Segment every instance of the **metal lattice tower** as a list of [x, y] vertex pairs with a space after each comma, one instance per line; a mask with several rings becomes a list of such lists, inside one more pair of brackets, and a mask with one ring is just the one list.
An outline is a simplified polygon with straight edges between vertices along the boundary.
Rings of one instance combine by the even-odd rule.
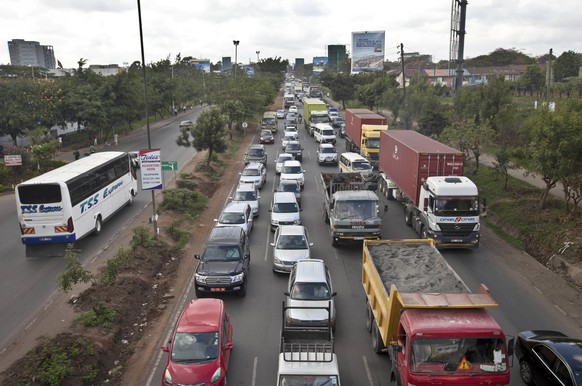
[[454, 62], [456, 65], [456, 73], [454, 85], [455, 90], [461, 87], [463, 79], [464, 49], [464, 39], [466, 32], [465, 27], [467, 0], [452, 0], [451, 13], [450, 49], [449, 52], [449, 74], [451, 74], [451, 66]]

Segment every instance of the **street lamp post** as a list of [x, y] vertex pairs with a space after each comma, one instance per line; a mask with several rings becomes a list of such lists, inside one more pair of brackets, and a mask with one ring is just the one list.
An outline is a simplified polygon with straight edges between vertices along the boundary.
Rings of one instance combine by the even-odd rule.
[[259, 57], [260, 51], [256, 51], [257, 59], [257, 64], [259, 61]]
[[235, 47], [235, 61], [233, 69], [234, 73], [234, 77], [236, 78], [236, 74], [237, 60], [237, 49], [240, 42], [239, 40], [233, 40], [233, 43]]

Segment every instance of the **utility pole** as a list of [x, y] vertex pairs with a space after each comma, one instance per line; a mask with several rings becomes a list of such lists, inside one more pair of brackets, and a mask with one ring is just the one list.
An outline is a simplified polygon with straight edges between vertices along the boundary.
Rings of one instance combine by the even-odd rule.
[[466, 24], [466, 18], [467, 0], [456, 0], [460, 5], [460, 9], [459, 30], [457, 31], [459, 42], [458, 46], [457, 65], [456, 72], [455, 91], [462, 87], [463, 81], [464, 69], [463, 71], [464, 59], [464, 39], [466, 32], [465, 28]]
[[549, 58], [547, 71], [546, 94], [546, 103], [549, 107], [549, 92], [551, 84], [552, 68], [552, 60], [553, 50], [554, 49], [550, 48], [549, 53]]
[[237, 52], [238, 46], [240, 42], [239, 40], [233, 40], [233, 43], [235, 47], [235, 61], [233, 69], [234, 73], [234, 77], [236, 80], [236, 76], [237, 62]]
[[400, 48], [401, 66], [402, 75], [403, 89], [403, 99], [407, 98], [406, 97], [406, 82], [404, 64], [404, 54], [403, 43], [400, 44]]
[[259, 58], [260, 51], [256, 51], [257, 59], [257, 63], [258, 63], [260, 59]]

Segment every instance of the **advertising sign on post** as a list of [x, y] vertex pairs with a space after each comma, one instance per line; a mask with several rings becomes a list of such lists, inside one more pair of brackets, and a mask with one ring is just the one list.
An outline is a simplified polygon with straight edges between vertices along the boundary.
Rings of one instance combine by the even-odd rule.
[[370, 71], [383, 70], [385, 39], [385, 31], [365, 31], [363, 32], [352, 32], [352, 55], [351, 72], [356, 73]]
[[139, 151], [142, 188], [142, 190], [159, 190], [163, 188], [162, 165], [160, 149], [143, 149]]

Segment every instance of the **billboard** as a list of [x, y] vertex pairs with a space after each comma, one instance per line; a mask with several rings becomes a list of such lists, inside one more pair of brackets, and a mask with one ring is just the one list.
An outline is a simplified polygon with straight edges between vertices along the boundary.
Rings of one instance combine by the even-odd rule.
[[351, 72], [354, 73], [382, 70], [383, 68], [385, 41], [385, 31], [365, 31], [363, 32], [352, 32], [352, 53]]
[[323, 72], [328, 62], [328, 57], [313, 57], [313, 72], [315, 73], [319, 73]]
[[250, 65], [250, 64], [248, 65], [243, 65], [242, 68], [243, 72], [248, 75], [247, 76], [251, 77], [254, 75], [255, 71], [254, 65]]
[[210, 72], [210, 60], [208, 59], [192, 59], [190, 62], [192, 66], [194, 66], [197, 70], [201, 70], [208, 73]]

